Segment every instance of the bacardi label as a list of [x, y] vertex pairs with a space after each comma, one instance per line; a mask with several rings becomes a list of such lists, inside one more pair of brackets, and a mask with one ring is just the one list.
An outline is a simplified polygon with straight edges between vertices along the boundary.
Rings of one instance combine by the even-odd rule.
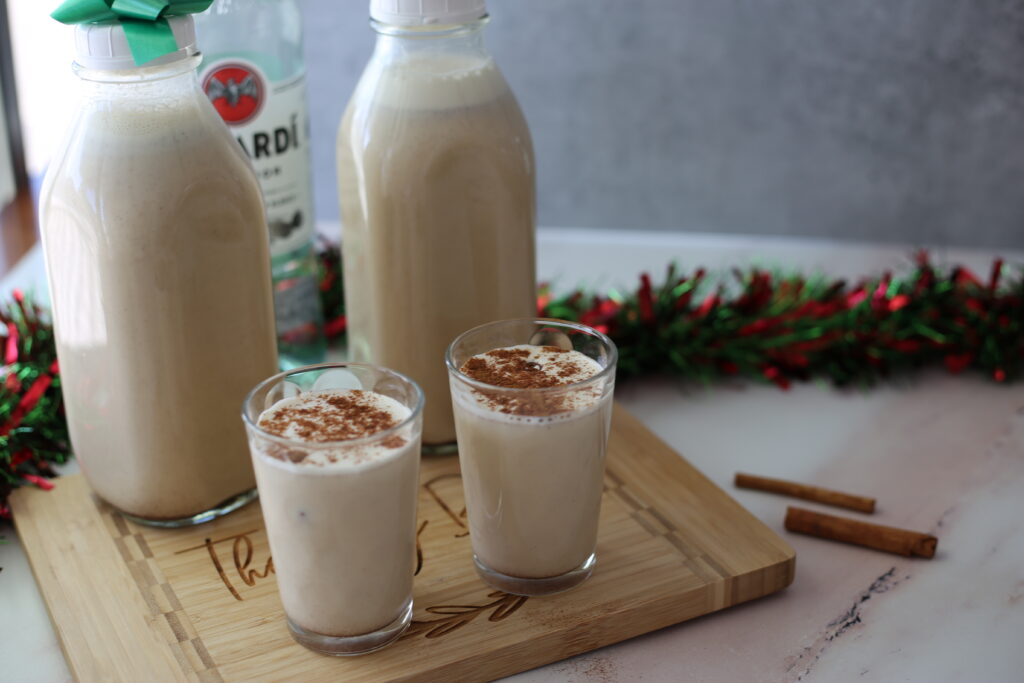
[[308, 244], [313, 240], [315, 230], [310, 183], [310, 155], [304, 73], [285, 81], [271, 82], [257, 65], [245, 60], [231, 58], [213, 62], [206, 67], [201, 76], [202, 86], [214, 107], [229, 126], [255, 167], [263, 192], [273, 256], [285, 254]]

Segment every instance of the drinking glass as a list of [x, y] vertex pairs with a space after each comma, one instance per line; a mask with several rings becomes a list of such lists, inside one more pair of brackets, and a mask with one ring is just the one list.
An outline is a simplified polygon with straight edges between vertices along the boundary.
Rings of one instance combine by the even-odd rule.
[[[453, 341], [446, 354], [474, 562], [481, 577], [491, 586], [516, 595], [543, 595], [566, 590], [583, 582], [593, 572], [606, 450], [609, 433], [617, 351], [609, 337], [585, 325], [546, 319], [517, 319], [490, 323], [470, 330]], [[495, 349], [524, 344], [556, 347], [580, 352], [597, 362], [601, 371], [586, 380], [545, 388], [516, 388], [488, 385], [465, 374], [461, 369], [469, 358]]]
[[[246, 427], [278, 586], [291, 634], [302, 646], [330, 655], [359, 654], [381, 648], [399, 637], [411, 620], [423, 395], [417, 384], [405, 376], [382, 367], [351, 363], [329, 363], [298, 368], [275, 375], [255, 387], [244, 401], [242, 417]], [[409, 415], [395, 426], [364, 437], [338, 441], [312, 442], [273, 434], [258, 425], [261, 414], [282, 400], [306, 394], [343, 389], [360, 389], [388, 396], [409, 410]]]

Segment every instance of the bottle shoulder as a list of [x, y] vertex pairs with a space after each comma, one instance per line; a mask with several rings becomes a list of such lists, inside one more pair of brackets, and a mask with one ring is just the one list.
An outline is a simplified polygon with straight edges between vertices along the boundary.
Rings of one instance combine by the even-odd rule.
[[400, 106], [390, 102], [371, 99], [351, 101], [344, 112], [338, 128], [338, 145], [364, 149], [377, 147], [392, 149], [391, 155], [402, 155], [402, 148], [411, 144], [437, 149], [454, 146], [485, 144], [510, 150], [524, 148], [532, 156], [532, 138], [523, 112], [512, 93], [507, 91], [497, 98], [470, 104], [454, 104], [448, 107], [430, 107]]
[[108, 197], [119, 196], [118, 205], [151, 206], [155, 196], [180, 200], [199, 194], [203, 186], [216, 185], [239, 201], [262, 207], [260, 190], [252, 167], [241, 148], [206, 100], [202, 97], [186, 108], [166, 111], [88, 107], [82, 109], [73, 123], [65, 143], [54, 158], [45, 177], [39, 203], [44, 210], [56, 198], [66, 202], [75, 197], [97, 207]]

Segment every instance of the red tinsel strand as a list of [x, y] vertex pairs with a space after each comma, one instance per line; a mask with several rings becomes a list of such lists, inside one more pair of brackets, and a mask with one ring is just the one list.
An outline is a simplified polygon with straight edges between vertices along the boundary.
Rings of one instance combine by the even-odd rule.
[[538, 316], [543, 316], [543, 313], [550, 302], [552, 297], [546, 284], [540, 285], [537, 299], [536, 310]]
[[785, 377], [777, 366], [766, 366], [763, 371], [764, 376], [769, 380], [773, 382], [783, 390], [788, 390], [790, 387], [790, 383], [789, 379]]
[[319, 291], [324, 292], [328, 291], [337, 283], [337, 273], [333, 271], [328, 271], [323, 276], [319, 284]]
[[956, 354], [947, 354], [944, 358], [944, 364], [947, 370], [952, 374], [960, 374], [970, 366], [974, 359], [974, 354], [969, 352]]
[[325, 333], [328, 338], [334, 338], [339, 336], [345, 332], [347, 327], [347, 320], [346, 316], [342, 315], [328, 321], [325, 325]]
[[989, 290], [991, 293], [995, 293], [999, 285], [999, 283], [1003, 266], [1003, 259], [999, 258], [996, 258], [993, 263], [990, 275]]
[[12, 469], [16, 468], [20, 465], [29, 461], [32, 460], [33, 455], [31, 451], [26, 449], [24, 449], [14, 454], [9, 463]]
[[905, 294], [899, 294], [889, 300], [887, 306], [889, 312], [894, 312], [898, 311], [911, 303], [911, 297]]
[[38, 326], [36, 320], [37, 316], [35, 307], [28, 305], [24, 294], [21, 290], [16, 288], [12, 291], [12, 295], [15, 301], [21, 315], [21, 319], [30, 333], [35, 331]]
[[44, 393], [50, 386], [53, 380], [52, 376], [48, 374], [43, 374], [36, 379], [25, 394], [21, 398], [15, 409], [12, 412], [6, 423], [0, 426], [0, 436], [6, 436], [10, 431], [18, 426], [22, 420], [36, 405]]
[[31, 474], [23, 474], [22, 478], [30, 483], [31, 483], [44, 490], [48, 491], [54, 489], [54, 484], [46, 479], [37, 475]]
[[973, 286], [980, 287], [982, 283], [969, 269], [958, 266], [953, 270], [953, 279], [956, 284], [962, 287], [967, 286]]
[[698, 309], [693, 313], [693, 317], [700, 318], [707, 316], [719, 302], [719, 296], [715, 293], [711, 293], [705, 298]]
[[641, 320], [647, 323], [653, 322], [654, 318], [654, 312], [651, 280], [648, 273], [645, 272], [640, 275], [641, 285], [638, 294], [638, 301]]
[[8, 332], [5, 353], [5, 364], [10, 365], [18, 361], [18, 341], [19, 337], [17, 327], [14, 322], [7, 322], [7, 328]]
[[847, 294], [845, 303], [847, 308], [854, 308], [863, 302], [867, 297], [867, 291], [865, 287], [862, 286]]

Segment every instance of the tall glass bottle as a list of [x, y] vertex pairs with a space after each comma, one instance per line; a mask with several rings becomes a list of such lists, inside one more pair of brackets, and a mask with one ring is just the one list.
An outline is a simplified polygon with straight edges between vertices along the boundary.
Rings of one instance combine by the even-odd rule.
[[337, 153], [342, 222], [345, 292], [351, 358], [383, 365], [409, 375], [422, 386], [426, 397], [423, 442], [438, 450], [454, 442], [455, 434], [444, 351], [458, 334], [490, 320], [531, 316], [535, 310], [535, 177], [532, 143], [522, 111], [482, 40], [487, 11], [482, 0], [372, 0], [371, 24], [378, 35], [375, 49], [340, 124]]
[[81, 80], [82, 95], [63, 150], [52, 160], [42, 188], [40, 204], [41, 234], [51, 295], [64, 401], [73, 450], [91, 487], [107, 502], [138, 520], [161, 525], [195, 524], [231, 510], [255, 496], [255, 480], [237, 410], [250, 387], [277, 369], [265, 216], [258, 182], [250, 164], [200, 88], [196, 73], [199, 61], [191, 15], [167, 19], [180, 49], [139, 67], [134, 64], [123, 28], [117, 23], [76, 26], [76, 71]]
[[204, 55], [199, 77], [205, 92], [254, 164], [264, 195], [270, 236], [276, 322], [281, 365], [284, 369], [324, 361], [326, 346], [317, 283], [315, 216], [311, 188], [310, 153], [301, 14], [296, 0], [219, 0], [195, 20]]

